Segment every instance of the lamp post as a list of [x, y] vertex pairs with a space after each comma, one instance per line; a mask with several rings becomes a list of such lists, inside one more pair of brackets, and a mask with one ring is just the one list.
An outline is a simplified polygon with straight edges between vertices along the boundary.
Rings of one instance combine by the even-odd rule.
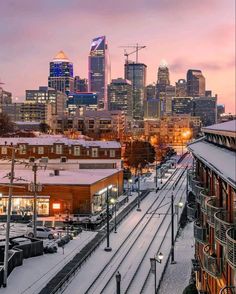
[[138, 197], [137, 201], [138, 199], [137, 204], [137, 209], [135, 210], [140, 211], [141, 211], [140, 204], [140, 170], [138, 170]]
[[121, 293], [121, 286], [120, 288], [121, 280], [121, 273], [120, 275], [119, 270], [116, 275], [116, 293], [119, 294]]
[[129, 200], [129, 196], [131, 196], [132, 183], [132, 179], [131, 177], [128, 181], [129, 185], [129, 188], [128, 195], [129, 193], [128, 198], [128, 202]]
[[116, 213], [117, 209], [116, 211], [116, 204], [117, 200], [113, 198], [109, 201], [114, 205], [114, 233], [117, 233], [117, 226]]
[[[175, 215], [174, 208], [174, 195], [172, 190], [171, 199], [171, 264], [175, 264], [177, 262], [174, 259], [174, 247], [175, 243], [174, 232], [174, 213]], [[183, 203], [181, 202], [179, 202], [176, 206], [179, 208], [183, 207]], [[178, 213], [177, 216], [178, 218]]]
[[150, 258], [151, 267], [151, 271], [154, 275], [154, 292], [155, 294], [157, 293], [156, 290], [157, 290], [156, 283], [156, 265], [157, 261], [159, 263], [161, 263], [163, 258], [164, 257], [162, 253], [161, 252], [157, 255], [156, 255], [152, 258]]
[[107, 223], [106, 228], [107, 245], [104, 249], [104, 250], [108, 252], [112, 251], [112, 248], [110, 246], [109, 231], [110, 231], [109, 224], [109, 189], [112, 187], [108, 186], [106, 189], [106, 219]]

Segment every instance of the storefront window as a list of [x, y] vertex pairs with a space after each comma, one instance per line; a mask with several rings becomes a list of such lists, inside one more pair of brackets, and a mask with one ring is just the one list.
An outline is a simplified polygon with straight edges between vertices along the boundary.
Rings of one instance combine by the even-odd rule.
[[[33, 213], [33, 198], [29, 197], [13, 197], [12, 200], [12, 206], [11, 213], [24, 216], [25, 214], [28, 215], [32, 215]], [[47, 198], [37, 198], [37, 207], [38, 215], [49, 215], [49, 197]], [[3, 197], [1, 198], [0, 199], [0, 214], [6, 214], [8, 202], [8, 198], [7, 197]]]

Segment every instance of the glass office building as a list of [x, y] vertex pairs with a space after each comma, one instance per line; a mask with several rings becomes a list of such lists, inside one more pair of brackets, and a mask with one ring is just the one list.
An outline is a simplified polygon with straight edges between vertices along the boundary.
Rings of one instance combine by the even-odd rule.
[[89, 61], [89, 69], [88, 76], [89, 88], [89, 92], [96, 92], [98, 95], [98, 100], [99, 108], [107, 109], [107, 93], [108, 75], [109, 71], [108, 52], [106, 38], [105, 36], [101, 36], [96, 38], [92, 40], [92, 43], [90, 48]]

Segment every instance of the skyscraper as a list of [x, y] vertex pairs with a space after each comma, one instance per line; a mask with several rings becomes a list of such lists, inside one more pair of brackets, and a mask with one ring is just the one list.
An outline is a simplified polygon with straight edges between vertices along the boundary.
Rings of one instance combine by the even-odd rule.
[[96, 38], [92, 40], [92, 45], [91, 43], [89, 58], [89, 70], [88, 74], [89, 90], [91, 92], [95, 92], [98, 94], [99, 106], [101, 108], [107, 109], [107, 89], [109, 69], [108, 51], [107, 44], [105, 36], [101, 36]]
[[195, 97], [193, 100], [193, 115], [195, 116], [199, 116], [201, 119], [203, 126], [207, 126], [212, 125], [216, 123], [217, 113], [217, 96], [213, 97]]
[[74, 79], [74, 90], [75, 94], [77, 92], [88, 92], [88, 81], [87, 79], [83, 79], [78, 76], [75, 76]]
[[166, 86], [170, 85], [169, 72], [169, 68], [168, 70], [167, 63], [163, 60], [162, 60], [158, 69], [157, 80], [157, 97], [160, 98], [160, 96], [163, 96], [166, 90]]
[[125, 79], [130, 80], [132, 85], [133, 99], [133, 118], [137, 120], [142, 120], [143, 118], [144, 113], [143, 108], [143, 103], [146, 97], [145, 89], [146, 85], [146, 71], [147, 67], [145, 64], [141, 63], [140, 63], [129, 62], [125, 63]]
[[155, 82], [154, 84], [150, 84], [146, 86], [146, 96], [147, 100], [150, 99], [156, 98], [156, 87]]
[[126, 118], [132, 119], [133, 108], [132, 91], [132, 86], [130, 81], [125, 79], [119, 78], [117, 79], [113, 79], [111, 83], [108, 86], [108, 110], [112, 111], [115, 110], [119, 110], [124, 111], [124, 114], [128, 117]]
[[193, 97], [173, 97], [172, 100], [172, 111], [173, 115], [180, 115], [187, 114], [192, 115], [193, 113]]
[[202, 73], [201, 70], [190, 69], [187, 73], [187, 95], [193, 97], [205, 96], [205, 78]]
[[68, 94], [69, 92], [73, 92], [74, 83], [73, 74], [73, 65], [63, 51], [60, 51], [54, 58], [52, 62], [50, 62], [50, 71], [48, 79], [48, 86], [64, 93]]
[[185, 79], [179, 79], [176, 83], [176, 97], [186, 97], [187, 95], [187, 84]]

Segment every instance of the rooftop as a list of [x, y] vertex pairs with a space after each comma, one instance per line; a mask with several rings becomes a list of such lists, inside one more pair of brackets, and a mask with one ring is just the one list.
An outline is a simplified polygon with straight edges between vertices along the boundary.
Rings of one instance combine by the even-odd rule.
[[236, 188], [236, 153], [225, 148], [216, 146], [216, 145], [206, 142], [203, 138], [188, 145], [188, 149], [201, 161], [212, 170], [233, 187]]
[[60, 61], [69, 62], [69, 60], [65, 53], [63, 52], [65, 51], [60, 50], [62, 51], [59, 51], [53, 59], [53, 61]]
[[[42, 184], [55, 185], [89, 185], [93, 184], [110, 176], [117, 173], [119, 169], [101, 169], [89, 170], [85, 169], [81, 170], [60, 170], [58, 177], [54, 175], [54, 170], [38, 170], [37, 175], [37, 181]], [[30, 167], [28, 170], [27, 168], [15, 169], [15, 177], [21, 177], [23, 180], [16, 181], [16, 184], [27, 184], [33, 181], [33, 173]], [[4, 177], [8, 172], [5, 168], [0, 170], [0, 184], [9, 184], [9, 179]]]
[[206, 132], [210, 130], [223, 131], [232, 132], [236, 132], [236, 120], [232, 120], [230, 121], [229, 121], [221, 123], [216, 124], [206, 127], [205, 127], [201, 129], [205, 132], [206, 130]]
[[83, 139], [79, 139], [77, 140], [71, 139], [61, 136], [57, 136], [47, 135], [49, 136], [44, 136], [25, 138], [26, 137], [12, 138], [13, 137], [0, 138], [0, 146], [5, 144], [10, 145], [11, 143], [15, 146], [18, 144], [25, 144], [42, 146], [47, 145], [60, 144], [64, 144], [69, 146], [78, 145], [85, 147], [90, 147], [111, 148], [119, 148], [121, 147], [119, 142], [113, 141], [87, 141]]

